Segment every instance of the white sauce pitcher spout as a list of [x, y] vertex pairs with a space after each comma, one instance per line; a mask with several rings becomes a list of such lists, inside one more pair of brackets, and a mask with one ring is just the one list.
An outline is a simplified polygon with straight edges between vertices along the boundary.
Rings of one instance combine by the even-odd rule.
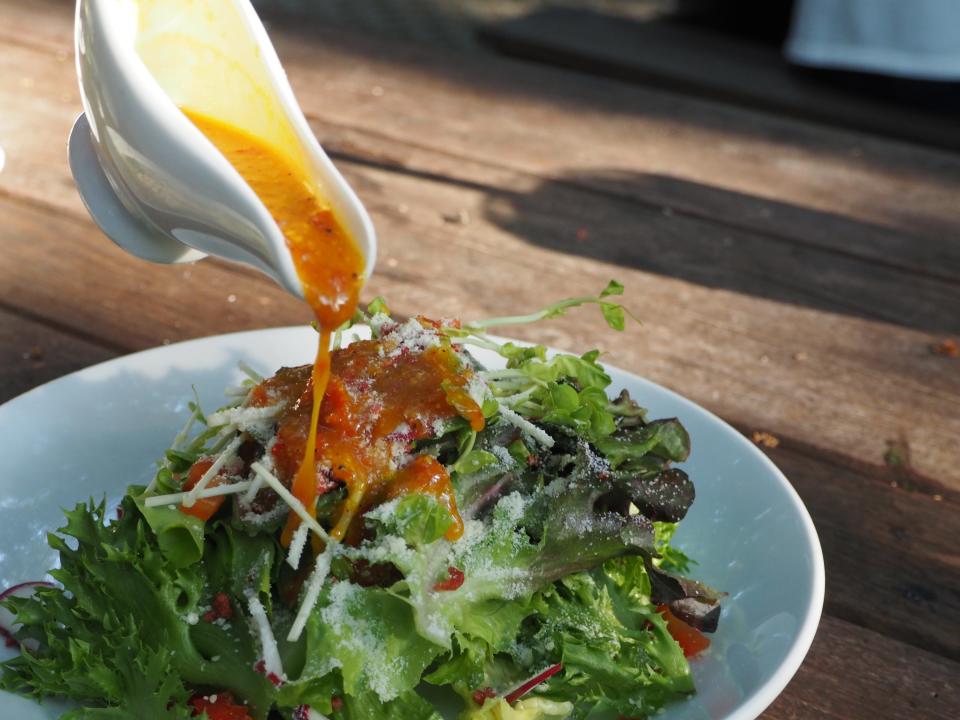
[[317, 196], [327, 202], [365, 257], [365, 275], [372, 273], [376, 252], [376, 237], [367, 211], [312, 134], [263, 26], [247, 0], [78, 0], [75, 31], [77, 67], [84, 110], [70, 136], [70, 163], [77, 187], [93, 219], [114, 242], [141, 258], [162, 263], [189, 262], [211, 254], [255, 267], [269, 275], [293, 295], [303, 298], [302, 287], [282, 233], [265, 206], [229, 162], [179, 109], [186, 108], [237, 127], [278, 150], [313, 183]]

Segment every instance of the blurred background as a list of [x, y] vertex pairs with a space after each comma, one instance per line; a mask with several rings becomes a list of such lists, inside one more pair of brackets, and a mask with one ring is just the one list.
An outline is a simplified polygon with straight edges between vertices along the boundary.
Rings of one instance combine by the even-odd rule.
[[319, 26], [445, 49], [479, 53], [494, 52], [588, 73], [707, 97], [953, 149], [960, 148], [956, 121], [960, 107], [960, 4], [954, 0], [616, 0], [286, 0], [256, 0], [259, 11], [280, 19], [309, 19]]

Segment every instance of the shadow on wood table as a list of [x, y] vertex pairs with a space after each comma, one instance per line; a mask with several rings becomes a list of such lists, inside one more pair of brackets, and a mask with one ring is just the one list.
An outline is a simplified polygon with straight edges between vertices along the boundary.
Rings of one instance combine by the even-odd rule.
[[[660, 175], [601, 170], [538, 183], [527, 193], [489, 188], [485, 211], [488, 219], [522, 239], [550, 249], [768, 299], [948, 334], [960, 332], [960, 246], [926, 237], [908, 237], [880, 226], [871, 226], [834, 214]], [[760, 215], [789, 229], [774, 235], [751, 228], [750, 215]], [[656, 205], [652, 198], [685, 198], [684, 207]], [[602, 198], [581, 192], [584, 187], [595, 189]], [[721, 225], [715, 220], [719, 213], [732, 218]], [[933, 233], [937, 227], [917, 228]]]

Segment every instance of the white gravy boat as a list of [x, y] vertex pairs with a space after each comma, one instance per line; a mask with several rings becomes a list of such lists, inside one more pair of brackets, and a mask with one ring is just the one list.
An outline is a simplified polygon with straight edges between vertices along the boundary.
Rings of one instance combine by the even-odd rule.
[[118, 245], [141, 258], [160, 263], [191, 262], [210, 254], [249, 265], [266, 273], [292, 294], [302, 298], [302, 287], [281, 231], [259, 198], [223, 156], [178, 108], [184, 107], [243, 129], [277, 149], [310, 179], [321, 200], [328, 202], [365, 257], [367, 278], [373, 270], [377, 239], [365, 208], [318, 143], [296, 101], [272, 44], [248, 0], [78, 0], [75, 31], [77, 68], [85, 113], [78, 118], [69, 140], [70, 167], [84, 203], [97, 224]]

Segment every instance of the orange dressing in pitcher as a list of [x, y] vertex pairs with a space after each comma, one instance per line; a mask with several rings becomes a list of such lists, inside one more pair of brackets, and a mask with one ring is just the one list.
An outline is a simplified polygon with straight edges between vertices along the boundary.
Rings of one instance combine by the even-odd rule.
[[[312, 371], [312, 403], [309, 432], [290, 492], [305, 505], [310, 515], [315, 515], [317, 488], [315, 452], [320, 408], [330, 376], [330, 332], [350, 319], [356, 310], [364, 265], [364, 258], [354, 239], [343, 228], [332, 209], [318, 196], [312, 183], [288, 158], [261, 140], [227, 123], [184, 109], [185, 114], [228, 160], [261, 200], [283, 233], [303, 288], [305, 298], [316, 316], [320, 331], [318, 350]], [[282, 539], [285, 545], [301, 520], [291, 510]]]

